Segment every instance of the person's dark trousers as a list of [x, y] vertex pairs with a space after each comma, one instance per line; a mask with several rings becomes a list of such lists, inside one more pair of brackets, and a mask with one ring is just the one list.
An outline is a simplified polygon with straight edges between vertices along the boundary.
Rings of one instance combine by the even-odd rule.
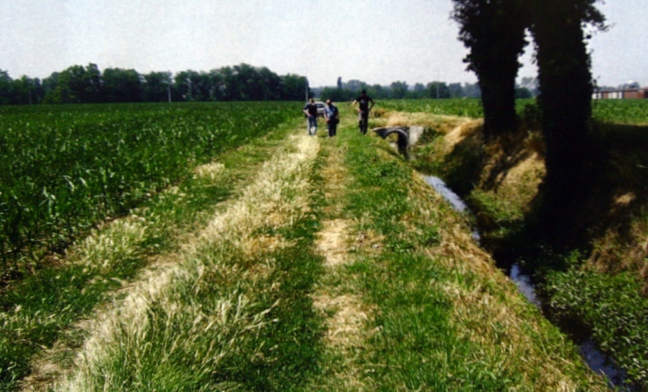
[[369, 113], [367, 112], [361, 111], [359, 114], [359, 129], [361, 134], [365, 134], [367, 133], [368, 123], [368, 117]]
[[332, 122], [329, 122], [328, 125], [328, 129], [329, 137], [333, 137], [336, 136], [337, 126], [338, 125]]

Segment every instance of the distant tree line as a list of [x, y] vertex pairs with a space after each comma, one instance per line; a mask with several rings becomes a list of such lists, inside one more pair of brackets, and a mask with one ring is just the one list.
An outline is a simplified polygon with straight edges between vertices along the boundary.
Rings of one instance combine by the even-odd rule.
[[308, 84], [306, 77], [292, 74], [280, 76], [265, 67], [256, 67], [246, 64], [224, 67], [206, 72], [200, 72], [189, 70], [173, 74], [169, 72], [153, 72], [146, 74], [141, 74], [132, 69], [109, 68], [101, 72], [96, 64], [91, 63], [86, 66], [74, 65], [60, 72], [55, 72], [43, 80], [23, 76], [18, 79], [12, 79], [6, 71], [0, 70], [0, 104], [79, 103], [155, 102], [172, 101], [216, 101], [303, 100], [307, 92]]
[[[16, 104], [97, 103], [187, 101], [246, 101], [269, 100], [304, 100], [308, 88], [308, 95], [336, 101], [349, 101], [355, 99], [362, 89], [366, 89], [369, 95], [376, 99], [467, 98], [481, 98], [480, 84], [463, 83], [448, 83], [436, 81], [425, 84], [417, 83], [412, 86], [403, 81], [397, 81], [385, 86], [377, 84], [371, 85], [359, 80], [344, 82], [339, 78], [336, 86], [309, 88], [306, 77], [292, 74], [280, 76], [265, 67], [256, 67], [246, 64], [224, 67], [207, 72], [188, 70], [173, 74], [169, 72], [153, 72], [142, 74], [133, 69], [108, 68], [101, 72], [96, 64], [91, 63], [86, 66], [74, 65], [60, 72], [55, 72], [45, 79], [32, 78], [25, 76], [13, 80], [6, 71], [0, 70], [0, 105]], [[516, 87], [516, 98], [528, 98], [533, 96], [533, 90], [524, 79], [522, 85]]]
[[314, 92], [323, 99], [331, 99], [335, 101], [349, 101], [355, 99], [362, 89], [366, 89], [369, 96], [375, 99], [409, 99], [432, 98], [459, 98], [468, 96], [477, 98], [481, 95], [478, 86], [466, 83], [465, 88], [459, 83], [455, 83], [448, 85], [443, 82], [432, 82], [425, 85], [420, 83], [410, 86], [405, 81], [397, 81], [385, 86], [377, 84], [371, 85], [359, 80], [352, 80], [343, 83], [340, 79], [337, 86], [314, 89]]
[[[403, 81], [397, 81], [387, 85], [376, 84], [372, 85], [359, 80], [351, 80], [343, 83], [340, 77], [336, 86], [313, 88], [313, 94], [324, 99], [331, 99], [337, 102], [354, 100], [361, 90], [365, 89], [370, 97], [377, 99], [431, 99], [468, 98], [481, 98], [481, 90], [478, 83], [450, 83], [435, 81], [426, 84], [418, 83], [411, 85]], [[534, 90], [531, 85], [534, 78], [523, 78], [523, 84], [515, 87], [515, 98], [530, 98], [534, 96]]]

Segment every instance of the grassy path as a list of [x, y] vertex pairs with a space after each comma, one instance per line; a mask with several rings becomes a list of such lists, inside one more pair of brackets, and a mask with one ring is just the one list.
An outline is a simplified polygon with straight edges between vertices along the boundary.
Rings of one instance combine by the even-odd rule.
[[[344, 118], [337, 138], [307, 137], [301, 125], [276, 133], [275, 140], [249, 146], [223, 163], [197, 169], [197, 177], [208, 179], [216, 186], [229, 178], [233, 185], [219, 203], [178, 221], [191, 222], [174, 226], [174, 245], [162, 246], [116, 295], [112, 301], [95, 307], [88, 321], [76, 324], [74, 344], [61, 343], [66, 349], [47, 353], [37, 360], [41, 369], [29, 378], [24, 388], [89, 391], [316, 390], [374, 391], [413, 390], [447, 391], [462, 390], [605, 390], [605, 385], [586, 368], [569, 342], [517, 293], [514, 285], [494, 267], [489, 257], [472, 242], [467, 218], [456, 213], [403, 162], [382, 140], [357, 134], [352, 118], [343, 109]], [[120, 247], [108, 246], [129, 255], [142, 240], [124, 241]], [[176, 198], [159, 211], [173, 209], [181, 200]], [[109, 229], [87, 240], [97, 242]], [[104, 265], [100, 256], [93, 264]], [[139, 220], [135, 215], [123, 223]]]
[[342, 194], [330, 199], [343, 206], [331, 207], [333, 223], [324, 232], [343, 227], [346, 240], [345, 262], [334, 267], [331, 273], [323, 275], [322, 284], [329, 292], [333, 310], [327, 311], [329, 335], [339, 325], [343, 331], [337, 351], [341, 360], [326, 362], [348, 370], [341, 374], [333, 365], [331, 373], [320, 385], [333, 385], [323, 390], [590, 390], [606, 389], [586, 368], [569, 342], [518, 294], [514, 286], [493, 264], [491, 259], [473, 243], [467, 218], [459, 215], [415, 173], [382, 141], [361, 136], [351, 130], [342, 133], [329, 162], [346, 167], [338, 171], [345, 177]]

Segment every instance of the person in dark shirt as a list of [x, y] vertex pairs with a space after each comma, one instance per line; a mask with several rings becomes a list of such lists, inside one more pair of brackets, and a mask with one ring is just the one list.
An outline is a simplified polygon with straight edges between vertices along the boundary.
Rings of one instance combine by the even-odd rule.
[[368, 96], [366, 90], [362, 90], [361, 95], [354, 100], [352, 104], [355, 108], [357, 104], [357, 107], [359, 123], [359, 129], [361, 134], [366, 134], [368, 125], [368, 119], [369, 113], [375, 104], [372, 98]]
[[317, 106], [314, 102], [314, 98], [310, 98], [304, 107], [303, 111], [307, 117], [307, 130], [309, 135], [316, 135], [317, 129]]

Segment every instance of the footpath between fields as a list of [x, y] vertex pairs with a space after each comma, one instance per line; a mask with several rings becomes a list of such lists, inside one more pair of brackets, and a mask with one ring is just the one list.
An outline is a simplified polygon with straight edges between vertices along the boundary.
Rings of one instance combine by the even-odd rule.
[[588, 370], [573, 345], [519, 294], [515, 286], [472, 240], [469, 218], [453, 210], [383, 139], [357, 133], [353, 117], [342, 107], [343, 119], [336, 138], [306, 136], [305, 126], [293, 124], [195, 171], [197, 181], [205, 181], [205, 202], [200, 210], [186, 216], [192, 196], [181, 187], [168, 192], [151, 211], [175, 216], [183, 224], [167, 225], [175, 240], [159, 241], [158, 248], [137, 248], [155, 241], [146, 235], [157, 230], [158, 224], [143, 210], [94, 234], [79, 248], [78, 255], [90, 254], [82, 248], [107, 243], [100, 256], [71, 259], [92, 271], [97, 280], [110, 279], [104, 270], [136, 257], [140, 267], [110, 295], [92, 303], [66, 327], [31, 358], [32, 374], [21, 387], [45, 390], [293, 390], [605, 390], [605, 382]]

